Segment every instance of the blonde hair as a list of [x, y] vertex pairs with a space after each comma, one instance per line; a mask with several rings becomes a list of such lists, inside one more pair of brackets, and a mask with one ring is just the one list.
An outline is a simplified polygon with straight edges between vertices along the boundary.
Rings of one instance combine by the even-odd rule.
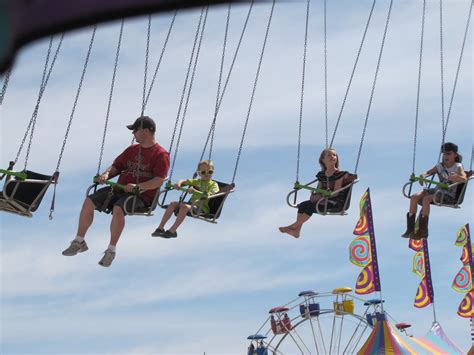
[[324, 171], [328, 168], [324, 165], [323, 160], [327, 152], [332, 151], [334, 151], [336, 154], [337, 159], [336, 162], [335, 167], [338, 168], [339, 168], [339, 157], [335, 149], [333, 148], [325, 148], [321, 153], [319, 159], [319, 163], [323, 172]]
[[214, 164], [212, 160], [203, 160], [199, 162], [197, 167], [199, 171], [201, 165], [206, 164], [210, 169], [214, 170]]

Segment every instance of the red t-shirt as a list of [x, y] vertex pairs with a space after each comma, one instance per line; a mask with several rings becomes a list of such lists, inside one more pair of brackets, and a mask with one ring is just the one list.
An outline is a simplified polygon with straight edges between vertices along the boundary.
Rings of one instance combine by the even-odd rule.
[[[159, 177], [165, 179], [167, 176], [170, 164], [169, 157], [169, 153], [157, 143], [151, 147], [140, 149], [138, 144], [131, 145], [115, 159], [112, 165], [120, 172], [118, 183], [125, 185], [129, 183], [137, 183], [137, 169], [138, 161], [140, 161], [140, 166], [138, 170], [139, 177], [138, 182], [145, 182], [155, 177]], [[156, 193], [157, 189], [153, 190], [148, 190], [142, 193], [141, 196], [146, 202], [151, 203]], [[138, 159], [139, 152], [140, 150], [140, 159]]]

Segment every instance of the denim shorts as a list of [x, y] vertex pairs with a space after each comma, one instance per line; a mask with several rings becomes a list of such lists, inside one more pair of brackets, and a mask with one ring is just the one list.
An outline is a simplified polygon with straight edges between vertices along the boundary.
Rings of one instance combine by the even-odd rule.
[[[125, 201], [131, 196], [135, 195], [121, 191], [113, 190], [111, 186], [107, 186], [97, 190], [97, 191], [87, 197], [95, 204], [97, 210], [102, 212], [111, 213], [114, 207], [119, 206], [126, 215], [125, 207]], [[148, 206], [141, 197], [137, 196], [135, 200], [135, 212], [142, 211]], [[130, 198], [127, 202], [126, 209], [132, 212], [134, 199]]]
[[[441, 203], [444, 204], [449, 204], [447, 205], [453, 204], [453, 205], [457, 202], [455, 196], [448, 194], [448, 192], [446, 192], [443, 196]], [[424, 192], [425, 196], [434, 195], [440, 189], [434, 188], [428, 188], [430, 189], [425, 189]]]

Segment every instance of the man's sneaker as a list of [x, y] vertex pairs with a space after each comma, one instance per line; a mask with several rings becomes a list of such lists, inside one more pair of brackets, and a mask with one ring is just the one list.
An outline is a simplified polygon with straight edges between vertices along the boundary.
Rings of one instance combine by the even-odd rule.
[[73, 240], [68, 248], [63, 251], [61, 255], [68, 256], [73, 256], [86, 251], [88, 250], [88, 247], [85, 241], [79, 242], [75, 240]]
[[107, 249], [104, 253], [104, 255], [100, 261], [99, 260], [99, 265], [103, 266], [104, 267], [109, 267], [114, 259], [116, 253], [112, 251], [109, 249]]

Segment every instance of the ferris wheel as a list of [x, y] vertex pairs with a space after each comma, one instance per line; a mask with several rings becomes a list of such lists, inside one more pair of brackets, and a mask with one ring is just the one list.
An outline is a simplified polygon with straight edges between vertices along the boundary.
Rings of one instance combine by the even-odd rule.
[[258, 330], [247, 338], [250, 342], [247, 355], [310, 354], [331, 354], [354, 353], [359, 349], [376, 323], [384, 318], [383, 300], [379, 299], [365, 300], [351, 293], [352, 289], [348, 287], [341, 287], [328, 292], [301, 291], [297, 298], [282, 306], [275, 307], [269, 310], [269, 316]]

